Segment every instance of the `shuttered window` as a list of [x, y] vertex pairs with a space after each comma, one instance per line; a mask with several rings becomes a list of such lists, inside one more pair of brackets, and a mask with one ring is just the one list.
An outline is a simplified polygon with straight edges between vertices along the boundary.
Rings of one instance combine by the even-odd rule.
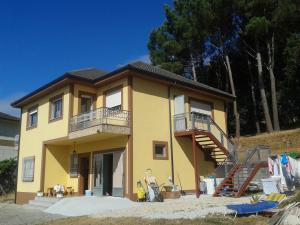
[[192, 100], [191, 99], [190, 104], [191, 112], [194, 112], [207, 115], [212, 116], [212, 106], [209, 104], [198, 101]]
[[31, 108], [28, 112], [27, 124], [27, 128], [33, 128], [37, 127], [38, 115], [38, 108], [36, 107]]
[[27, 157], [23, 158], [22, 173], [22, 180], [25, 182], [30, 182], [34, 181], [34, 171], [35, 157], [33, 156], [31, 157]]
[[112, 109], [117, 110], [121, 110], [122, 106], [122, 93], [121, 89], [116, 90], [110, 91], [106, 93], [106, 100], [105, 98], [106, 107]]

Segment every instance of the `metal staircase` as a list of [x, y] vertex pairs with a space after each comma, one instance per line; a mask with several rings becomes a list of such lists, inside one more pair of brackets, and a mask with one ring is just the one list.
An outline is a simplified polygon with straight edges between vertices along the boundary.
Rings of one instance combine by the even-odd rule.
[[223, 196], [223, 195], [235, 197], [239, 197], [245, 192], [248, 187], [250, 183], [257, 174], [260, 169], [268, 167], [267, 159], [270, 154], [270, 149], [265, 146], [259, 146], [252, 150], [248, 150], [248, 154], [242, 163], [236, 162], [234, 166], [226, 176], [222, 183], [217, 187], [214, 196]]
[[236, 197], [240, 197], [246, 190], [252, 180], [261, 169], [267, 167], [267, 159], [270, 154], [270, 149], [264, 146], [259, 146], [252, 150], [247, 151], [247, 157], [243, 160], [239, 160], [237, 154], [236, 148], [233, 142], [229, 139], [225, 133], [211, 117], [211, 116], [199, 113], [191, 112], [193, 113], [187, 113], [176, 115], [174, 117], [174, 128], [176, 137], [191, 137], [202, 151], [204, 154], [206, 160], [213, 161], [215, 162], [216, 166], [215, 174], [219, 174], [219, 177], [225, 178], [221, 184], [216, 189], [214, 196], [219, 196], [224, 195]]
[[229, 159], [234, 161], [235, 156], [235, 146], [233, 142], [229, 139], [225, 133], [215, 122], [211, 117], [211, 116], [199, 113], [192, 112], [192, 113], [179, 114], [174, 116], [175, 136], [186, 136], [190, 133], [187, 132], [195, 132], [195, 139], [200, 149], [201, 149], [208, 160], [214, 160], [217, 166], [221, 165], [225, 159]]

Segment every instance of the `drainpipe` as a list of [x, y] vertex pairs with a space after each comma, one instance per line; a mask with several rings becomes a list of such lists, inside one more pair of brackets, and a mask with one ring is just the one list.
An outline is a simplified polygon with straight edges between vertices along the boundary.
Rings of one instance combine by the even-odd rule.
[[20, 146], [21, 134], [22, 118], [23, 108], [21, 107], [20, 113], [20, 117], [19, 132], [18, 148], [17, 158], [16, 179], [15, 194], [15, 204], [17, 204], [17, 196], [18, 180], [19, 170], [20, 154]]
[[169, 121], [170, 127], [169, 125], [170, 139], [170, 148], [171, 164], [171, 173], [172, 181], [174, 184], [174, 166], [173, 149], [173, 137], [172, 120], [171, 103], [171, 86], [168, 86], [168, 95], [169, 111]]

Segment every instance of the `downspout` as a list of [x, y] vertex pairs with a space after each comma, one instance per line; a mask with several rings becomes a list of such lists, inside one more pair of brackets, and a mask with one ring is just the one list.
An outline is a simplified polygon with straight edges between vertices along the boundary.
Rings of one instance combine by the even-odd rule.
[[168, 86], [168, 95], [169, 111], [169, 121], [170, 127], [169, 125], [170, 139], [170, 148], [171, 164], [171, 173], [172, 181], [174, 184], [174, 166], [173, 149], [173, 137], [172, 120], [171, 103], [171, 86]]
[[21, 132], [22, 120], [22, 116], [23, 108], [21, 108], [20, 117], [19, 132], [18, 148], [17, 161], [17, 165], [16, 180], [15, 195], [15, 204], [17, 204], [17, 195], [18, 181], [19, 169], [19, 165], [20, 159], [19, 161], [20, 155], [20, 148]]

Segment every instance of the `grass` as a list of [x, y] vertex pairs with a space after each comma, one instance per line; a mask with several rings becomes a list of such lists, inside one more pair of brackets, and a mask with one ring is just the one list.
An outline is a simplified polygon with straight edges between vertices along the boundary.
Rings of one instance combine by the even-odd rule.
[[4, 195], [0, 195], [0, 203], [8, 202], [13, 203], [15, 200], [15, 193], [11, 193]]
[[266, 145], [270, 147], [273, 153], [277, 154], [278, 153], [287, 152], [291, 151], [298, 152], [300, 153], [300, 130], [299, 128], [297, 129], [287, 130], [283, 131], [275, 132], [269, 134], [267, 133], [260, 134], [255, 136], [241, 137], [239, 140], [235, 139], [234, 142], [239, 145], [239, 149], [243, 151], [246, 150], [251, 149], [257, 146], [258, 145]]
[[230, 217], [217, 216], [213, 216], [202, 219], [196, 219], [192, 220], [182, 219], [167, 220], [163, 219], [153, 219], [131, 218], [93, 218], [85, 216], [83, 217], [69, 218], [57, 220], [44, 224], [45, 225], [70, 225], [68, 224], [75, 225], [111, 225], [115, 224], [122, 225], [183, 225], [187, 224], [192, 225], [243, 225], [247, 224], [256, 225], [267, 225], [267, 218], [259, 216], [252, 216], [234, 219]]

